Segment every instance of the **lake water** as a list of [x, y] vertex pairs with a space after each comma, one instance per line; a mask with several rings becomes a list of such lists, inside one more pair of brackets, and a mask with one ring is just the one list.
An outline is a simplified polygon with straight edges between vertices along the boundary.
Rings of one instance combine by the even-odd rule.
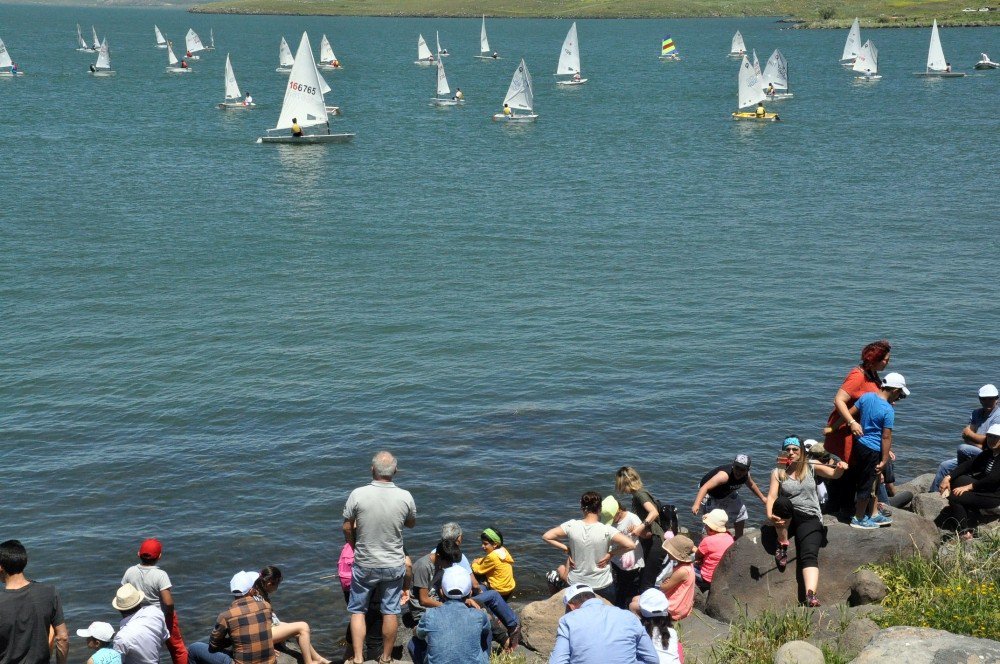
[[[837, 63], [847, 31], [789, 31], [770, 20], [578, 21], [587, 86], [558, 90], [552, 75], [569, 20], [489, 20], [489, 38], [504, 60], [477, 62], [479, 20], [205, 16], [171, 10], [0, 6], [0, 34], [27, 77], [0, 81], [0, 149], [4, 166], [0, 214], [0, 429], [5, 457], [3, 533], [29, 546], [31, 576], [58, 583], [72, 628], [115, 617], [108, 604], [142, 537], [160, 536], [186, 636], [202, 639], [227, 601], [227, 581], [236, 570], [277, 563], [289, 578], [275, 602], [282, 617], [311, 620], [322, 652], [339, 636], [345, 615], [335, 573], [343, 504], [350, 489], [366, 481], [372, 453], [383, 446], [400, 456], [399, 484], [413, 491], [421, 514], [408, 546], [418, 555], [435, 544], [440, 523], [457, 518], [469, 532], [468, 551], [487, 524], [503, 529], [528, 596], [559, 557], [539, 540], [544, 530], [576, 515], [583, 490], [611, 491], [617, 466], [637, 465], [655, 494], [688, 509], [702, 473], [740, 451], [753, 454], [761, 483], [785, 434], [819, 435], [836, 389], [865, 343], [885, 335], [894, 343], [892, 369], [905, 373], [914, 395], [899, 407], [896, 441], [901, 479], [925, 471], [954, 450], [980, 384], [1000, 381], [996, 349], [997, 161], [999, 71], [944, 82], [914, 78], [925, 62], [929, 30], [863, 31], [880, 47], [883, 82], [860, 86]], [[277, 119], [286, 78], [274, 72], [280, 35], [295, 47], [303, 30], [329, 36], [345, 70], [325, 74], [344, 113], [333, 125], [358, 134], [353, 145], [305, 148], [253, 144]], [[738, 63], [725, 57], [737, 27], [764, 61], [778, 47], [789, 60], [793, 100], [771, 104], [785, 122], [765, 125], [733, 124]], [[491, 123], [521, 55], [534, 75], [539, 122], [509, 128]], [[152, 47], [154, 23], [179, 44], [190, 26], [219, 45], [185, 78], [164, 74], [165, 52]], [[467, 94], [464, 109], [431, 109], [435, 71], [414, 66], [417, 33], [432, 41], [440, 29], [449, 80]], [[945, 52], [956, 68], [970, 70], [980, 51], [998, 51], [999, 29], [942, 30]], [[117, 77], [100, 81], [85, 74], [95, 56], [74, 52], [75, 22], [108, 35]], [[226, 52], [260, 109], [228, 114], [218, 111]], [[685, 61], [661, 64], [656, 58], [662, 36], [672, 34]]]

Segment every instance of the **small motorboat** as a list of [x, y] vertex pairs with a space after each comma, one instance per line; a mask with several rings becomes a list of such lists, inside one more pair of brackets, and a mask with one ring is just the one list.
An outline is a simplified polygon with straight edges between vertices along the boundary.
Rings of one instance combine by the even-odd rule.
[[995, 62], [991, 61], [986, 53], [981, 53], [981, 59], [973, 67], [978, 70], [992, 69], [996, 69], [1000, 68], [1000, 63]]

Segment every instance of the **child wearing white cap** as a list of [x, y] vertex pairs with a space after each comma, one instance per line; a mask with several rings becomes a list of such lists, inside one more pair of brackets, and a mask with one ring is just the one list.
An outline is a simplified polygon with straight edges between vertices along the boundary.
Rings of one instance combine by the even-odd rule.
[[677, 633], [673, 627], [673, 619], [669, 612], [669, 601], [662, 591], [657, 588], [651, 588], [643, 592], [639, 597], [640, 621], [650, 637], [659, 658], [659, 664], [680, 664], [682, 660], [682, 651]]
[[87, 639], [86, 643], [88, 648], [95, 651], [91, 657], [87, 660], [86, 664], [122, 664], [121, 654], [109, 647], [114, 637], [114, 628], [107, 622], [93, 622], [85, 629], [77, 629], [77, 635]]

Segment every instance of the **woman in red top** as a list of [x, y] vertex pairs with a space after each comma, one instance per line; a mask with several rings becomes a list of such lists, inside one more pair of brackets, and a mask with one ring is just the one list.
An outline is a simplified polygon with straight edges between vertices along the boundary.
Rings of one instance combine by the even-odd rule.
[[845, 461], [849, 461], [854, 436], [860, 436], [863, 432], [861, 426], [849, 412], [854, 403], [865, 393], [877, 391], [881, 385], [881, 379], [878, 372], [884, 370], [889, 363], [891, 347], [888, 341], [883, 339], [866, 345], [861, 351], [861, 362], [847, 374], [834, 399], [834, 409], [829, 417], [825, 433], [824, 446], [827, 452], [833, 453]]

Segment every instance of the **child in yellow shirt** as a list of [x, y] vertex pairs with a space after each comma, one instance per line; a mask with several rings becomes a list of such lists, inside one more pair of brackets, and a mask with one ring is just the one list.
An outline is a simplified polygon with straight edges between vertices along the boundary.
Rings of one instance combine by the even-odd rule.
[[482, 549], [487, 555], [472, 561], [472, 569], [476, 577], [484, 581], [488, 587], [496, 591], [505, 599], [509, 598], [515, 588], [515, 581], [513, 573], [513, 567], [514, 559], [504, 546], [502, 533], [497, 528], [487, 528], [481, 534]]

